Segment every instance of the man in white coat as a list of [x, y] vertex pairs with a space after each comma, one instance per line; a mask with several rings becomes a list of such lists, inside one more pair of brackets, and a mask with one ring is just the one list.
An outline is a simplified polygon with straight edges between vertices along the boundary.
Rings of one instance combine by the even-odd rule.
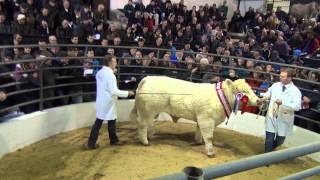
[[284, 141], [286, 136], [293, 130], [294, 118], [294, 111], [300, 110], [301, 106], [301, 93], [299, 89], [294, 85], [292, 81], [293, 71], [287, 68], [281, 69], [280, 78], [280, 82], [275, 83], [270, 87], [266, 93], [261, 93], [261, 95], [265, 97], [262, 99], [270, 99], [269, 109], [266, 116], [265, 125], [266, 132], [265, 147], [265, 152], [269, 152], [273, 151], [276, 147], [280, 146]]
[[135, 95], [133, 91], [123, 91], [118, 89], [117, 82], [116, 78], [114, 74], [117, 64], [116, 58], [108, 55], [103, 59], [103, 67], [97, 72], [96, 77], [97, 94], [96, 95], [96, 120], [91, 130], [90, 136], [88, 140], [88, 143], [84, 145], [85, 149], [95, 149], [99, 147], [96, 143], [99, 135], [99, 131], [104, 120], [108, 122], [108, 130], [110, 142], [111, 145], [121, 145], [123, 144], [118, 138], [116, 134], [116, 121], [117, 117], [116, 102], [119, 97], [126, 97]]

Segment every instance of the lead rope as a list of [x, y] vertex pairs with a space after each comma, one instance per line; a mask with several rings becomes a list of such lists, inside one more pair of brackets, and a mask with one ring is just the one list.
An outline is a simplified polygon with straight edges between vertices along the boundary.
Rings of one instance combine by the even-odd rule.
[[[274, 139], [275, 140], [278, 134], [278, 129], [276, 123], [277, 122], [275, 122], [278, 117], [279, 110], [279, 106], [278, 104], [276, 109], [273, 108], [272, 110], [273, 112], [273, 117], [271, 119], [272, 124], [275, 130], [276, 137], [275, 135]], [[270, 100], [266, 100], [264, 103], [259, 106], [259, 111], [256, 118], [257, 120], [260, 114], [261, 115], [263, 114], [268, 110], [269, 106]], [[274, 101], [273, 103], [275, 103]]]

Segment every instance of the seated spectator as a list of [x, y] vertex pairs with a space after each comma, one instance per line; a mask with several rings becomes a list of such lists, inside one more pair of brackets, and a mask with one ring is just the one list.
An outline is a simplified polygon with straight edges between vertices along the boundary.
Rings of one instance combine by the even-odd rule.
[[275, 43], [272, 48], [272, 50], [274, 50], [278, 51], [279, 55], [281, 58], [285, 59], [287, 58], [289, 54], [290, 48], [286, 41], [284, 40], [282, 36], [278, 35], [277, 41]]
[[[24, 113], [19, 111], [17, 108], [12, 108], [14, 109], [10, 109], [6, 111], [0, 113], [0, 123], [13, 118], [23, 115]], [[0, 110], [10, 107], [10, 104], [7, 99], [7, 95], [4, 91], [0, 89]]]
[[[115, 47], [114, 54], [116, 57], [122, 57], [123, 54], [125, 50], [126, 49], [116, 48]], [[117, 38], [116, 36], [113, 40], [113, 45], [116, 46], [121, 46], [121, 38], [117, 36]]]
[[303, 39], [299, 31], [295, 31], [293, 35], [289, 40], [289, 45], [293, 48], [291, 49], [296, 49], [301, 47], [301, 44], [303, 44]]
[[38, 27], [38, 34], [41, 36], [49, 36], [51, 33], [51, 29], [50, 29], [47, 21], [43, 19]]
[[[305, 63], [301, 60], [300, 56], [301, 58], [301, 50], [299, 49], [297, 49], [293, 51], [293, 53], [292, 58], [287, 60], [286, 63], [289, 64], [303, 65]], [[307, 61], [306, 63], [308, 63]]]
[[307, 33], [307, 37], [304, 41], [302, 45], [302, 52], [306, 53], [310, 56], [311, 55], [319, 48], [320, 48], [320, 43], [318, 39], [316, 38], [314, 37], [316, 37], [314, 33], [315, 32], [309, 32]]
[[138, 65], [138, 66], [142, 65], [142, 61], [143, 55], [141, 51], [137, 50], [134, 57], [135, 59], [130, 63], [133, 65]]
[[105, 36], [106, 38], [107, 33], [108, 25], [107, 23], [101, 23], [103, 22], [96, 24], [94, 27], [94, 37], [96, 41], [102, 41], [100, 40], [104, 38]]
[[[272, 62], [281, 63], [285, 63], [285, 60], [280, 57], [278, 51], [274, 50], [273, 50], [271, 54], [271, 56], [269, 60]], [[279, 65], [274, 65], [274, 67], [273, 67], [275, 72], [278, 73], [280, 72], [281, 66]]]
[[220, 76], [221, 78], [222, 63], [219, 61], [217, 61], [212, 64], [214, 65], [209, 65], [209, 67], [212, 67], [203, 75], [202, 80], [203, 83], [212, 83], [210, 84], [216, 83], [220, 81], [221, 81], [221, 80]]
[[228, 71], [228, 73], [225, 77], [226, 79], [230, 79], [230, 80], [234, 81], [240, 78], [238, 76], [236, 73], [236, 70], [235, 69], [231, 67]]
[[[122, 58], [121, 58], [119, 63], [120, 67], [120, 89], [131, 90], [136, 86], [136, 80], [135, 76], [130, 73], [133, 73], [134, 67], [130, 67], [131, 63], [131, 56], [127, 54], [124, 54]], [[124, 73], [126, 74], [123, 74]]]
[[132, 27], [127, 27], [126, 31], [124, 35], [123, 34], [121, 40], [122, 38], [124, 42], [128, 42], [128, 43], [133, 41], [134, 39], [134, 34], [132, 30]]
[[239, 68], [243, 68], [241, 69], [236, 69], [236, 74], [239, 78], [244, 79], [245, 79], [249, 76], [249, 72], [245, 70], [246, 68], [246, 61], [241, 58], [238, 58], [236, 61], [236, 67]]
[[194, 59], [189, 55], [187, 57], [186, 55], [185, 62], [181, 63], [181, 65], [180, 66], [185, 68], [186, 70], [182, 72], [181, 73], [180, 78], [184, 80], [191, 81], [192, 75], [192, 71], [196, 71], [193, 69], [196, 67], [194, 63]]
[[[264, 70], [263, 69], [261, 66], [256, 66], [254, 69], [255, 72], [250, 72], [249, 76], [247, 80], [247, 82], [250, 86], [251, 88], [255, 89], [259, 88], [262, 82], [261, 80], [262, 78], [262, 74], [260, 73]], [[257, 71], [259, 72], [256, 72]]]
[[4, 13], [0, 12], [0, 33], [5, 33], [3, 34], [12, 33], [12, 30], [10, 24], [9, 25], [6, 21], [6, 15]]
[[199, 61], [199, 63], [194, 69], [193, 68], [191, 73], [192, 77], [192, 81], [195, 82], [201, 82], [204, 75], [207, 72], [208, 68], [209, 62], [207, 58], [201, 58]]
[[[147, 76], [155, 73], [154, 70], [155, 69], [150, 68], [150, 66], [151, 60], [150, 60], [148, 55], [145, 55], [141, 61], [142, 61], [141, 66], [133, 69], [133, 73], [135, 74], [134, 76], [136, 80], [135, 87], [136, 89], [137, 87], [137, 86], [142, 79]], [[164, 75], [166, 75], [165, 72]], [[138, 50], [137, 53], [139, 52]], [[140, 75], [137, 75], [138, 74]]]
[[104, 37], [101, 41], [101, 44], [99, 44], [103, 47], [97, 47], [95, 50], [95, 55], [98, 56], [103, 56], [107, 55], [107, 50], [106, 46], [108, 46], [108, 40], [105, 38]]
[[[305, 83], [302, 90], [303, 99], [302, 100], [302, 108], [297, 114], [317, 121], [320, 114], [319, 101], [320, 101], [319, 90], [319, 85], [315, 84]], [[300, 126], [305, 127], [309, 129], [314, 131], [318, 130], [319, 133], [319, 127], [317, 130], [317, 124], [315, 124], [311, 122], [306, 121], [300, 118], [295, 116], [295, 123], [299, 125]], [[315, 82], [319, 82], [319, 75], [316, 73], [311, 71], [309, 74], [308, 80], [314, 81]]]
[[[91, 82], [94, 84], [87, 84], [83, 86], [83, 91], [86, 92], [95, 92], [95, 88], [96, 88], [94, 83], [95, 81], [95, 76], [98, 71], [101, 67], [100, 68], [101, 62], [101, 60], [99, 59], [94, 58], [95, 54], [94, 53], [94, 49], [92, 48], [88, 48], [86, 56], [86, 59], [84, 59], [83, 64], [83, 72], [84, 82], [88, 82], [87, 83]], [[85, 102], [87, 102], [94, 101], [95, 97], [94, 95], [88, 94], [83, 97]]]
[[26, 20], [26, 16], [24, 14], [21, 14], [17, 15], [17, 20], [13, 25], [13, 33], [16, 33], [24, 35], [31, 35], [35, 32], [34, 31], [33, 27], [28, 24], [27, 24]]
[[269, 46], [269, 42], [263, 42], [262, 45], [261, 54], [264, 60], [269, 61], [269, 59], [271, 55], [271, 51]]

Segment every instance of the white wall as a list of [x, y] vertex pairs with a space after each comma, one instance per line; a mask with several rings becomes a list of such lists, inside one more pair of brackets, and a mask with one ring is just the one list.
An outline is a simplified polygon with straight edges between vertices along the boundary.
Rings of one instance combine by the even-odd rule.
[[[265, 0], [241, 0], [240, 5], [240, 11], [243, 16], [250, 6], [256, 9], [259, 8], [264, 7], [264, 4]], [[217, 7], [221, 4], [222, 4], [224, 0], [213, 0], [215, 1], [209, 0], [184, 0], [184, 3], [190, 10], [194, 5], [198, 7], [197, 8], [201, 5], [209, 4], [209, 6], [210, 6], [215, 3], [217, 6]], [[229, 8], [227, 17], [229, 18], [227, 19], [231, 19], [232, 16], [234, 11], [238, 8], [237, 7], [238, 0], [227, 0], [227, 4]], [[111, 10], [120, 9], [121, 9], [126, 5], [128, 1], [126, 0], [111, 0]], [[150, 2], [150, 0], [143, 0], [144, 5], [147, 6]], [[171, 2], [175, 3], [179, 3], [181, 1], [179, 0], [171, 0]]]
[[[0, 157], [9, 152], [11, 152], [28, 145], [57, 134], [85, 127], [91, 126], [95, 120], [95, 103], [82, 103], [84, 104], [70, 105], [51, 109], [41, 112], [37, 112], [19, 117], [0, 124]], [[238, 114], [237, 116], [232, 115], [228, 124], [223, 123], [218, 127], [234, 130], [245, 134], [256, 135], [254, 136], [264, 137], [264, 118], [259, 116], [257, 120], [255, 115], [247, 113], [242, 115]], [[285, 145], [289, 146], [296, 146], [320, 141], [320, 135], [298, 127], [294, 127], [294, 133], [285, 141]], [[134, 100], [118, 100], [118, 121], [128, 121], [130, 112], [134, 104]], [[171, 120], [170, 116], [164, 113], [159, 116], [158, 120]], [[310, 155], [308, 156], [320, 162], [320, 153]], [[182, 119], [178, 121], [193, 122]]]

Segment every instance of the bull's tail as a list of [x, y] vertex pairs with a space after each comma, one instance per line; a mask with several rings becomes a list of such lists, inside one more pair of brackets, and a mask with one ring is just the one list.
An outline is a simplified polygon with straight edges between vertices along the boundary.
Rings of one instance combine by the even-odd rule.
[[130, 116], [130, 120], [133, 121], [137, 122], [138, 116], [138, 114], [137, 109], [135, 103], [134, 106], [132, 110], [131, 111]]
[[142, 79], [138, 85], [138, 86], [136, 90], [136, 94], [138, 95], [141, 89], [141, 88], [146, 81], [147, 77], [146, 77]]
[[141, 88], [145, 82], [146, 80], [146, 78], [143, 78], [140, 82], [136, 90], [136, 93], [134, 106], [132, 110], [131, 109], [130, 117], [131, 121], [133, 121], [137, 122], [138, 118], [137, 103], [137, 102], [139, 98], [139, 93], [141, 89]]

